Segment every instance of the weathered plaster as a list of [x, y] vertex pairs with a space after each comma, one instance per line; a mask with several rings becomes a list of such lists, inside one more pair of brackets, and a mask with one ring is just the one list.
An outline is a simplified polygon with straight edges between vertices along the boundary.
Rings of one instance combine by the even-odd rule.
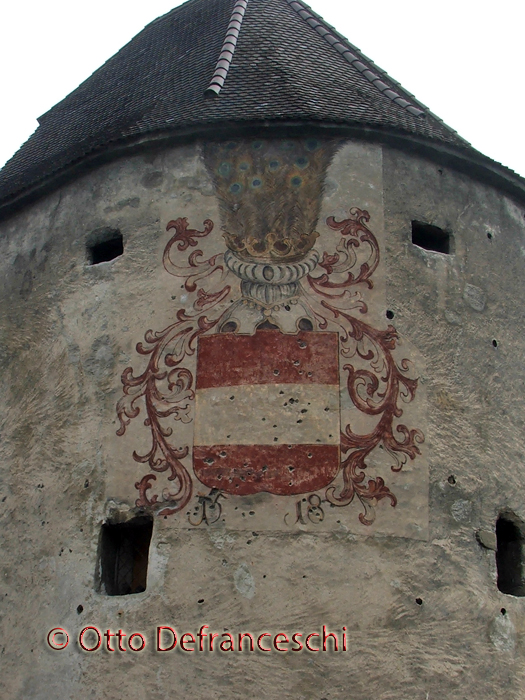
[[[337, 153], [328, 173], [320, 220], [345, 218], [351, 205], [369, 210], [382, 255], [373, 290], [365, 293], [369, 317], [379, 329], [393, 323], [400, 336], [396, 358], [409, 357], [420, 379], [415, 401], [404, 406], [403, 420], [425, 432], [424, 454], [393, 475], [387, 458], [373, 457], [370, 471], [386, 479], [399, 500], [396, 508], [379, 501], [375, 523], [367, 527], [357, 521], [358, 508], [348, 507], [336, 527], [250, 528], [255, 500], [271, 521], [278, 499], [267, 494], [245, 498], [227, 529], [179, 526], [176, 518], [155, 518], [146, 592], [126, 597], [106, 597], [95, 589], [100, 526], [113, 512], [132, 513], [142, 469], [131, 457], [133, 450], [147, 452], [149, 434], [140, 417], [120, 439], [115, 406], [122, 393], [121, 372], [138, 361], [135, 347], [146, 331], [167, 328], [187, 293], [161, 266], [169, 220], [183, 215], [198, 229], [207, 217], [215, 222], [214, 237], [198, 241], [206, 255], [220, 243], [220, 209], [198, 147], [189, 146], [116, 161], [78, 179], [11, 218], [0, 226], [0, 371], [2, 398], [0, 405], [0, 499], [1, 534], [0, 596], [3, 698], [69, 698], [83, 693], [92, 698], [222, 697], [405, 699], [522, 698], [523, 679], [523, 601], [497, 591], [494, 552], [478, 545], [477, 530], [493, 531], [497, 513], [508, 509], [525, 519], [523, 500], [523, 277], [525, 234], [523, 211], [497, 192], [429, 162], [376, 146], [350, 143]], [[161, 654], [152, 651], [156, 624], [196, 633], [202, 623], [218, 632], [309, 631], [348, 629], [347, 653]], [[85, 625], [145, 633], [149, 645], [143, 653], [82, 653], [74, 643], [60, 653], [46, 649], [45, 636], [52, 627], [63, 626], [73, 639]], [[94, 267], [87, 265], [85, 247], [89, 234], [103, 227], [119, 229], [124, 237], [124, 256]], [[410, 221], [428, 221], [454, 233], [454, 255], [445, 256], [415, 248], [410, 241]], [[322, 240], [328, 250], [340, 234], [319, 223]], [[356, 413], [347, 398], [341, 417]]]

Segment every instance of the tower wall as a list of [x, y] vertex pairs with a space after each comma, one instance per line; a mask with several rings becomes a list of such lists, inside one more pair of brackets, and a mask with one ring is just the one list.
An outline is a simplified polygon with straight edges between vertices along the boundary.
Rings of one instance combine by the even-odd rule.
[[[521, 362], [522, 276], [525, 229], [523, 209], [491, 188], [432, 162], [378, 145], [354, 141], [307, 144], [261, 141], [263, 156], [253, 154], [255, 139], [234, 143], [236, 173], [246, 161], [254, 175], [240, 182], [205, 143], [126, 157], [85, 174], [0, 224], [2, 299], [0, 306], [2, 583], [5, 697], [66, 698], [88, 690], [92, 697], [165, 697], [176, 692], [201, 697], [243, 696], [305, 698], [466, 698], [521, 697], [521, 598], [498, 592], [495, 555], [490, 537], [499, 513], [525, 518], [521, 489], [524, 369]], [[320, 252], [291, 296], [256, 306], [254, 294], [277, 294], [262, 282], [256, 290], [225, 263], [229, 233], [247, 237], [259, 219], [241, 219], [248, 208], [268, 219], [256, 188], [270, 188], [275, 206], [295, 222], [313, 220], [319, 236], [310, 251], [256, 259], [256, 274], [288, 274]], [[146, 591], [109, 596], [101, 566], [101, 526], [153, 516]], [[309, 643], [322, 646], [323, 626], [338, 637], [339, 651], [272, 651], [237, 652], [238, 633], [271, 634], [261, 644], [267, 648], [277, 634], [321, 634]], [[196, 635], [203, 624], [209, 633], [234, 635], [235, 651], [192, 652], [155, 650], [157, 625]], [[84, 626], [145, 636], [144, 651], [81, 651], [77, 638]], [[248, 362], [242, 379], [225, 370], [240, 341], [255, 334], [275, 349]], [[427, 251], [412, 243], [412, 221], [431, 224], [452, 235], [450, 254]], [[319, 352], [304, 360], [287, 349], [290, 337], [325, 350], [336, 341], [339, 363], [337, 390]], [[89, 249], [121, 233], [125, 252], [108, 263], [90, 264]], [[221, 466], [234, 448], [221, 431], [227, 424], [246, 451], [234, 474]], [[274, 441], [298, 456], [287, 481], [285, 458], [268, 456]], [[52, 651], [45, 636], [59, 626], [70, 634], [67, 648]], [[196, 477], [195, 448], [211, 448], [215, 435], [221, 450], [201, 452], [206, 484]], [[278, 403], [282, 374], [305, 372], [282, 383], [294, 388], [285, 407]], [[323, 409], [334, 411], [347, 443], [335, 440]], [[336, 476], [328, 480], [329, 447], [341, 444]], [[219, 349], [204, 363], [203, 338], [220, 336]], [[314, 488], [301, 492], [297, 474], [314, 472]], [[326, 145], [328, 162], [310, 177], [307, 172]], [[228, 486], [222, 491], [209, 481], [216, 464]], [[353, 471], [344, 461], [361, 450], [365, 461]], [[272, 172], [271, 162], [288, 167], [283, 181]], [[255, 370], [280, 371], [275, 380], [262, 380]], [[159, 338], [172, 327], [170, 343], [159, 350]], [[254, 261], [244, 249], [235, 253], [244, 265]], [[369, 438], [381, 420], [385, 422], [376, 444]], [[178, 354], [172, 349], [190, 336], [195, 339]], [[166, 430], [152, 445], [152, 424]], [[230, 393], [245, 402], [227, 410]], [[148, 454], [153, 444], [152, 464], [134, 457]], [[384, 391], [389, 407], [376, 413]], [[320, 447], [314, 459], [302, 445]], [[158, 348], [158, 369], [148, 364]], [[247, 199], [230, 189], [240, 183]], [[338, 406], [320, 406], [331, 395]], [[182, 489], [182, 467], [191, 484]]]

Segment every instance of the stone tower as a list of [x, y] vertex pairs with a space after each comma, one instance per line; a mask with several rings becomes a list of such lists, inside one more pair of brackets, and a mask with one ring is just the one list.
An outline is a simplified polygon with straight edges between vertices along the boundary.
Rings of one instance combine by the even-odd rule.
[[62, 102], [39, 119], [40, 127], [0, 173], [1, 317], [0, 497], [2, 698], [227, 698], [395, 700], [520, 699], [524, 697], [523, 549], [525, 503], [523, 320], [525, 251], [525, 180], [476, 151], [299, 0], [191, 0], [152, 23]]

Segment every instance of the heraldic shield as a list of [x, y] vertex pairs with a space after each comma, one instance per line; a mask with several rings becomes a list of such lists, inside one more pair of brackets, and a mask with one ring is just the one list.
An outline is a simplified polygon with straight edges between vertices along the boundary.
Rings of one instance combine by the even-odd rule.
[[340, 470], [339, 350], [337, 333], [329, 332], [300, 332], [296, 335], [284, 334], [277, 330], [260, 330], [253, 335], [216, 334], [199, 338], [197, 359], [193, 464], [195, 475], [204, 485], [232, 495], [245, 495], [266, 492], [276, 495], [297, 495], [319, 490], [329, 485]]

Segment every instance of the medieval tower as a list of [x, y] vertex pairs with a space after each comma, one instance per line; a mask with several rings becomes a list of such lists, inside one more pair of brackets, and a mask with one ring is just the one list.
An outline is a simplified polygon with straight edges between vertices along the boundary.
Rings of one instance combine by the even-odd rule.
[[190, 0], [152, 23], [70, 95], [39, 119], [38, 130], [0, 172], [1, 303], [0, 308], [0, 614], [1, 700], [268, 698], [272, 700], [522, 700], [525, 696], [523, 539], [525, 535], [524, 364], [525, 180], [472, 148], [300, 0]]

